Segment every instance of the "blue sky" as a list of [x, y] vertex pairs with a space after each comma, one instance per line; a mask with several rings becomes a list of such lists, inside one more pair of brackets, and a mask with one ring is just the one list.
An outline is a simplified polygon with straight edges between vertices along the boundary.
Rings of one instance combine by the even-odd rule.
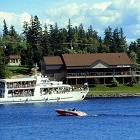
[[128, 43], [137, 39], [140, 38], [140, 10], [139, 6], [140, 4], [140, 0], [85, 0], [2, 0], [0, 3], [0, 33], [2, 33], [3, 27], [3, 20], [5, 19], [8, 27], [12, 26], [13, 24], [15, 28], [18, 33], [21, 33], [23, 24], [23, 20], [29, 22], [30, 20], [31, 15], [37, 15], [42, 25], [42, 27], [45, 23], [49, 25], [50, 24], [54, 25], [56, 22], [60, 28], [62, 27], [66, 28], [66, 27], [68, 23], [68, 19], [71, 19], [71, 22], [73, 26], [79, 26], [82, 22], [86, 30], [91, 24], [93, 28], [93, 29], [97, 31], [99, 36], [105, 37], [104, 36], [104, 30], [109, 26], [114, 30], [116, 27], [121, 28], [123, 28], [124, 34], [126, 37]]

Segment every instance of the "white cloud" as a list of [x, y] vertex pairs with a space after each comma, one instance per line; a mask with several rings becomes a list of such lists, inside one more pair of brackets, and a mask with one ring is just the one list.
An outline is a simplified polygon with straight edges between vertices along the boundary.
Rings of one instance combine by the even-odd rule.
[[21, 23], [21, 25], [24, 21], [29, 22], [30, 22], [31, 17], [32, 16], [28, 14], [30, 13], [25, 12], [20, 15], [19, 16]]
[[103, 11], [113, 2], [100, 2], [102, 3], [97, 3], [93, 4], [93, 6], [92, 7], [96, 9], [101, 9]]
[[132, 4], [136, 1], [134, 0], [130, 0], [130, 5], [134, 5]]
[[68, 20], [71, 19], [72, 23], [72, 25], [76, 26], [78, 24], [79, 26], [79, 21], [84, 17], [85, 20], [85, 17], [83, 16], [86, 16], [82, 14], [86, 13], [84, 12], [87, 8], [87, 4], [84, 4], [78, 5], [74, 3], [73, 4], [62, 6], [63, 7], [53, 8], [47, 9], [45, 12], [46, 16], [46, 20], [48, 24], [57, 23], [58, 23], [58, 26], [61, 27], [66, 27], [68, 24]]
[[0, 25], [0, 29], [3, 30], [3, 22], [5, 18], [6, 23], [8, 28], [10, 28], [11, 24], [12, 25], [14, 26], [16, 31], [19, 33], [21, 33], [23, 24], [24, 20], [25, 21], [29, 22], [31, 17], [28, 13], [25, 12], [19, 15], [18, 15], [14, 13], [0, 12], [0, 20], [1, 24]]
[[[7, 21], [7, 25], [11, 26], [9, 25], [12, 25], [10, 23], [14, 24], [12, 23], [14, 22], [15, 24], [17, 17], [17, 15], [13, 13], [1, 12], [0, 13], [0, 22], [3, 23], [4, 19]], [[1, 25], [3, 25], [2, 23]]]

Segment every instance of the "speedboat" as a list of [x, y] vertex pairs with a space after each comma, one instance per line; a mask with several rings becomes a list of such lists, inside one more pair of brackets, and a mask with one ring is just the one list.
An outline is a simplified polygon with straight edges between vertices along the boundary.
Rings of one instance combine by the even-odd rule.
[[86, 116], [87, 114], [85, 112], [79, 111], [74, 108], [72, 109], [58, 109], [54, 110], [60, 115], [63, 116]]

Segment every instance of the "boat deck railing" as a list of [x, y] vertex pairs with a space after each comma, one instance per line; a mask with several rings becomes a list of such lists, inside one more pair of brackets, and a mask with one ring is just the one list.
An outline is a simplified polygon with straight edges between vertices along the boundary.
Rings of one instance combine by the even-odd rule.
[[25, 90], [19, 89], [21, 90], [9, 90], [8, 93], [8, 98], [11, 97], [23, 97], [34, 96], [34, 89], [29, 89]]
[[32, 82], [28, 83], [21, 83], [23, 84], [17, 83], [7, 83], [7, 88], [9, 89], [18, 88], [22, 88], [35, 87], [35, 83], [30, 83]]
[[46, 95], [49, 94], [47, 95], [52, 94], [59, 94], [71, 92], [79, 91], [83, 91], [88, 90], [88, 87], [86, 86], [78, 88], [72, 87], [67, 89], [61, 88], [63, 89], [42, 89], [41, 92], [42, 95]]

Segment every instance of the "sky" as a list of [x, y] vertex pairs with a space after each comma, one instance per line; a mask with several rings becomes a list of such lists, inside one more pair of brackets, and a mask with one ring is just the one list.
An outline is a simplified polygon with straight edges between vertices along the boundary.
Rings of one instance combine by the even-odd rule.
[[93, 30], [97, 31], [98, 35], [102, 37], [103, 40], [104, 36], [104, 30], [110, 26], [113, 30], [118, 27], [119, 29], [122, 28], [128, 44], [132, 41], [136, 41], [136, 39], [140, 38], [140, 10], [139, 6], [140, 4], [140, 0], [1, 0], [0, 5], [0, 34], [2, 34], [3, 30], [3, 21], [5, 18], [8, 29], [12, 25], [14, 26], [16, 30], [19, 34], [22, 33], [22, 28], [24, 20], [25, 21], [30, 22], [31, 16], [32, 15], [33, 16], [37, 15], [42, 26], [42, 28], [45, 24], [50, 25], [54, 25], [56, 22], [59, 28], [66, 28], [68, 24], [68, 20], [70, 19], [73, 27], [78, 26], [82, 23], [84, 27], [85, 31], [91, 24], [93, 29]]

